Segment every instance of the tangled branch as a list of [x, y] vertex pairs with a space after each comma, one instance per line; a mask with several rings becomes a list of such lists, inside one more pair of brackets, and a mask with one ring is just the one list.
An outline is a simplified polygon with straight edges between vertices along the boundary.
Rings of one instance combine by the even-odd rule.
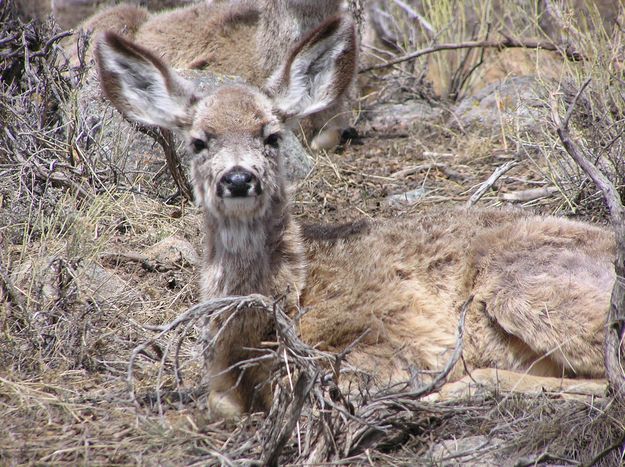
[[[264, 465], [276, 465], [295, 433], [298, 440], [297, 462], [306, 464], [330, 461], [358, 454], [381, 444], [394, 444], [402, 441], [411, 433], [422, 429], [436, 409], [419, 399], [437, 390], [459, 360], [462, 350], [465, 317], [472, 298], [465, 302], [460, 311], [456, 345], [446, 366], [430, 383], [409, 392], [394, 392], [386, 388], [370, 393], [370, 387], [361, 388], [360, 395], [351, 393], [349, 385], [339, 384], [342, 362], [358, 343], [358, 339], [343, 352], [336, 355], [319, 351], [302, 342], [297, 333], [294, 321], [285, 314], [279, 301], [273, 301], [261, 295], [252, 295], [244, 297], [227, 297], [202, 303], [191, 308], [171, 322], [156, 329], [158, 333], [135, 348], [129, 361], [127, 379], [129, 393], [133, 402], [138, 405], [133, 383], [136, 358], [167, 334], [182, 327], [186, 329], [199, 320], [205, 327], [212, 318], [223, 322], [220, 328], [206, 345], [214, 347], [222, 332], [236, 320], [235, 315], [250, 309], [267, 314], [275, 324], [277, 348], [274, 352], [258, 358], [271, 358], [282, 366], [274, 372], [275, 391], [273, 403], [259, 430], [262, 450], [258, 455]], [[259, 363], [257, 358], [236, 363], [238, 369]], [[168, 349], [161, 357], [161, 370], [167, 357]], [[156, 400], [160, 402], [160, 395], [157, 388]], [[244, 455], [243, 447], [235, 454]], [[303, 446], [302, 439], [308, 440]], [[159, 370], [159, 382], [162, 375]]]

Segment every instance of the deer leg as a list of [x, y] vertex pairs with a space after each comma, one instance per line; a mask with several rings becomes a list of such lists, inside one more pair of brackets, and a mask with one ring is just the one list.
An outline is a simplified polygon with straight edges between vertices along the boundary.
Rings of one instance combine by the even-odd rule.
[[[479, 359], [472, 366], [493, 367], [529, 373], [539, 376], [594, 378], [603, 377], [603, 341], [605, 322], [613, 280], [609, 265], [584, 257], [582, 252], [544, 247], [524, 256], [505, 251], [499, 253], [479, 271], [479, 279], [473, 286], [474, 306], [469, 315], [469, 322], [473, 321], [477, 326], [473, 329], [469, 328], [469, 334], [483, 336], [477, 341]], [[550, 258], [539, 262], [534, 258]]]
[[210, 390], [208, 405], [211, 417], [229, 420], [235, 420], [241, 417], [245, 412], [267, 411], [271, 405], [272, 395], [270, 380], [271, 365], [263, 362], [258, 362], [247, 368], [240, 369], [235, 367], [255, 358], [259, 354], [250, 352], [240, 356], [234, 361], [230, 358], [222, 360], [212, 360], [208, 368]]
[[349, 114], [344, 103], [340, 102], [332, 106], [328, 109], [312, 116], [312, 122], [314, 129], [319, 131], [312, 140], [311, 145], [311, 149], [316, 150], [320, 150], [324, 149], [329, 150], [334, 148], [340, 144], [342, 131], [349, 126]]
[[534, 394], [549, 394], [568, 399], [584, 399], [588, 397], [603, 397], [607, 389], [607, 381], [600, 379], [575, 379], [548, 377], [540, 377], [527, 374], [491, 368], [477, 369], [461, 379], [444, 385], [439, 392], [425, 398], [430, 401], [459, 400], [495, 392]]
[[241, 417], [245, 413], [246, 407], [240, 389], [237, 384], [239, 378], [239, 374], [235, 369], [231, 367], [231, 360], [225, 355], [216, 353], [213, 358], [207, 361], [205, 367], [207, 371], [207, 378], [210, 389], [208, 400], [208, 407], [211, 418], [230, 420], [235, 420]]
[[272, 360], [266, 357], [267, 353], [260, 348], [263, 340], [273, 340], [273, 325], [266, 313], [247, 310], [224, 327], [223, 323], [215, 322], [211, 324], [208, 339], [212, 346], [205, 360], [206, 377], [210, 390], [208, 405], [211, 417], [234, 420], [251, 411], [266, 411], [270, 407], [272, 394], [270, 381]]

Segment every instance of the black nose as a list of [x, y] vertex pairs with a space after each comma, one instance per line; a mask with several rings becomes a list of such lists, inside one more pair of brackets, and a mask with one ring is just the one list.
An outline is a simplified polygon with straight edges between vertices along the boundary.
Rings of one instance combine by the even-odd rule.
[[223, 175], [221, 181], [224, 186], [229, 192], [232, 197], [244, 197], [248, 195], [250, 188], [256, 183], [256, 177], [250, 172], [241, 168], [234, 168]]

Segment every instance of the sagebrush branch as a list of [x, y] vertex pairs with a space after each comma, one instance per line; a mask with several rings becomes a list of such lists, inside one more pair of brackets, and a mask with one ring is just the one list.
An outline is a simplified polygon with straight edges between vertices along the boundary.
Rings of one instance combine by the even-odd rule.
[[181, 195], [187, 200], [193, 202], [193, 191], [182, 167], [182, 163], [177, 153], [173, 135], [171, 131], [163, 128], [154, 128], [142, 125], [138, 125], [136, 129], [152, 138], [162, 147], [165, 157], [167, 166], [172, 177]]
[[393, 400], [397, 398], [412, 398], [417, 399], [426, 396], [439, 389], [446, 381], [448, 376], [462, 355], [464, 338], [465, 322], [466, 315], [470, 306], [473, 301], [474, 297], [470, 296], [463, 304], [460, 310], [460, 316], [457, 328], [456, 344], [452, 354], [445, 366], [430, 383], [424, 385], [411, 392], [387, 394], [379, 397], [374, 397], [374, 402]]
[[446, 50], [454, 50], [474, 48], [497, 48], [495, 49], [516, 48], [541, 49], [551, 51], [557, 51], [564, 55], [570, 60], [577, 61], [586, 59], [582, 54], [568, 46], [559, 45], [549, 41], [529, 40], [519, 40], [511, 38], [506, 38], [502, 40], [493, 40], [471, 41], [456, 43], [448, 43], [436, 45], [410, 53], [384, 63], [370, 66], [360, 70], [359, 73], [364, 73], [375, 70], [383, 69], [433, 53]]
[[246, 308], [252, 308], [265, 309], [268, 313], [272, 312], [272, 304], [267, 297], [257, 294], [246, 296], [230, 296], [203, 302], [192, 307], [172, 321], [156, 329], [159, 333], [134, 348], [128, 363], [127, 376], [127, 383], [130, 400], [137, 404], [134, 388], [134, 366], [137, 357], [151, 345], [167, 334], [173, 331], [183, 324], [220, 313], [224, 314], [239, 310]]

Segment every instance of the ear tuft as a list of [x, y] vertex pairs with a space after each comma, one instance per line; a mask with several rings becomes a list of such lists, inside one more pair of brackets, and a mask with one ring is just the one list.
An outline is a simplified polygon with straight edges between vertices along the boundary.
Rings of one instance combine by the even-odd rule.
[[293, 48], [284, 64], [270, 77], [265, 87], [266, 91], [273, 97], [276, 109], [286, 119], [298, 119], [321, 111], [329, 107], [347, 90], [354, 78], [357, 60], [357, 43], [354, 22], [347, 15], [339, 15], [328, 19], [309, 33]]
[[130, 119], [140, 123], [174, 129], [182, 129], [190, 124], [191, 107], [195, 100], [192, 84], [180, 77], [163, 62], [146, 49], [110, 31], [99, 36], [96, 43], [95, 56], [102, 87], [105, 95], [118, 110]]

